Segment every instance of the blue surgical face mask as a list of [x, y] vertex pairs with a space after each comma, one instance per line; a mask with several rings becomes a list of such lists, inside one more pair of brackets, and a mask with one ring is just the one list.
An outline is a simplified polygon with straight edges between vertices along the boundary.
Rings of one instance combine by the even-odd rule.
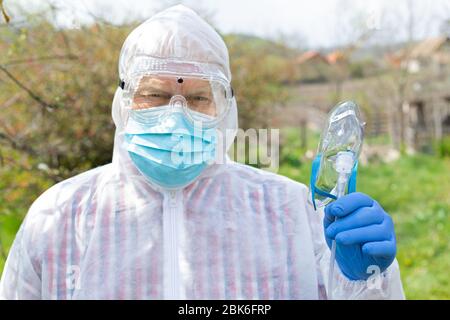
[[168, 189], [174, 189], [183, 187], [194, 181], [215, 158], [217, 134], [215, 128], [202, 128], [200, 123], [192, 124], [185, 116], [182, 110], [167, 106], [141, 110], [132, 110], [125, 131], [125, 146], [133, 163], [142, 174], [153, 183]]

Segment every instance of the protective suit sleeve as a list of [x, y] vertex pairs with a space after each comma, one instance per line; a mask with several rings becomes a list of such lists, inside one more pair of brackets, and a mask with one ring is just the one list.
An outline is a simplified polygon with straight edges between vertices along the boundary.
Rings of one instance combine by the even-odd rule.
[[25, 219], [18, 232], [11, 248], [7, 259], [4, 268], [0, 282], [0, 299], [15, 300], [32, 300], [41, 298], [41, 280], [39, 275], [33, 266], [29, 252], [29, 248], [26, 243], [27, 241], [27, 232], [29, 232], [29, 228]]
[[[61, 190], [57, 184], [44, 192], [31, 206], [16, 236], [6, 261], [0, 282], [0, 299], [15, 300], [25, 300], [46, 299], [42, 294], [42, 282], [43, 271], [46, 267], [47, 259], [55, 254], [53, 250], [47, 250], [49, 256], [43, 256], [47, 248], [52, 248], [51, 243], [55, 241], [52, 235], [60, 222], [55, 219], [59, 216], [58, 206], [56, 203], [56, 195], [61, 194]], [[52, 267], [57, 268], [56, 264]]]
[[[401, 281], [399, 267], [396, 259], [388, 269], [383, 272], [378, 274], [374, 273], [367, 281], [353, 281], [346, 278], [337, 264], [335, 264], [334, 273], [334, 281], [333, 298], [340, 300], [358, 299], [365, 300], [400, 300], [405, 299]], [[306, 209], [313, 239], [314, 247], [314, 252], [316, 259], [316, 266], [318, 279], [319, 299], [327, 299], [327, 289], [329, 269], [330, 251], [326, 243], [323, 228], [323, 223], [324, 213], [323, 209], [314, 210], [312, 203], [309, 200], [306, 204]]]

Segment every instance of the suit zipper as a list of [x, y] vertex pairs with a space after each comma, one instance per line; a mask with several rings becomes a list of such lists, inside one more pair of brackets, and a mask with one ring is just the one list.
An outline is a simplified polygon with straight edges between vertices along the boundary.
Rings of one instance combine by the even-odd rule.
[[180, 191], [171, 190], [169, 193], [169, 200], [168, 198], [169, 210], [168, 215], [166, 215], [167, 220], [165, 221], [166, 225], [167, 239], [170, 243], [167, 247], [168, 252], [166, 252], [168, 259], [168, 269], [169, 273], [168, 290], [168, 299], [181, 299], [180, 290], [181, 286], [179, 264], [179, 232], [178, 228], [180, 216], [180, 198], [179, 200]]

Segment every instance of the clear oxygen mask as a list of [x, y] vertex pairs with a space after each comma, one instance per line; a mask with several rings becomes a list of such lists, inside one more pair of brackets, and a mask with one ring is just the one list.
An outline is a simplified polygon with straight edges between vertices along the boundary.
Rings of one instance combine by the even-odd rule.
[[324, 206], [343, 195], [354, 191], [356, 187], [356, 175], [358, 163], [358, 158], [362, 148], [365, 124], [362, 120], [358, 106], [354, 102], [348, 101], [339, 104], [333, 108], [329, 115], [326, 125], [322, 133], [316, 157], [313, 162], [310, 185], [310, 197], [316, 209]]

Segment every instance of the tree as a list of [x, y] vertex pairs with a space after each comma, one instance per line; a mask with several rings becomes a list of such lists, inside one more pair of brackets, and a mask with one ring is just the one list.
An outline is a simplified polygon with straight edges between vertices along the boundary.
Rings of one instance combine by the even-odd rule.
[[288, 92], [284, 84], [289, 76], [291, 70], [289, 60], [279, 54], [288, 50], [281, 44], [276, 45], [270, 41], [257, 38], [234, 35], [229, 35], [225, 37], [230, 52], [230, 60], [233, 78], [232, 83], [236, 95], [239, 112], [239, 126], [244, 129], [251, 128], [265, 128], [270, 127], [275, 114], [287, 101], [289, 97]]
[[3, 107], [2, 118], [8, 121], [0, 121], [0, 143], [31, 156], [36, 168], [40, 163], [55, 182], [91, 168], [111, 161], [114, 127], [111, 117], [110, 109], [113, 95], [118, 82], [118, 77], [116, 69], [118, 54], [122, 42], [129, 31], [130, 27], [117, 27], [101, 24], [86, 26], [79, 30], [70, 30], [58, 29], [44, 19], [37, 17], [29, 17], [27, 26], [18, 28], [13, 27], [1, 29], [1, 51], [7, 53], [0, 61], [0, 75], [1, 79], [0, 102]]
[[3, 4], [3, 0], [0, 0], [0, 10], [2, 13], [3, 17], [7, 24], [8, 22], [9, 24], [10, 18], [6, 12], [6, 10], [4, 8]]

